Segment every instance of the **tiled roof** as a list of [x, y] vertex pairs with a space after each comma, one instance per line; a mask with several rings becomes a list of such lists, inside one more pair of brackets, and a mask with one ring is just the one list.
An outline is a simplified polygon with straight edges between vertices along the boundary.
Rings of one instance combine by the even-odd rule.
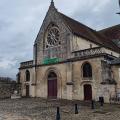
[[79, 22], [61, 13], [60, 14], [62, 18], [65, 22], [68, 27], [69, 27], [73, 34], [74, 34], [78, 36], [82, 37], [91, 41], [95, 43], [108, 48], [114, 50], [112, 51], [120, 52], [120, 49], [116, 46], [118, 45], [113, 44], [115, 43], [113, 42], [108, 38], [102, 34], [92, 29], [87, 26], [86, 26]]
[[105, 35], [107, 37], [112, 40], [120, 39], [120, 24], [113, 26], [99, 31], [99, 33], [101, 33]]

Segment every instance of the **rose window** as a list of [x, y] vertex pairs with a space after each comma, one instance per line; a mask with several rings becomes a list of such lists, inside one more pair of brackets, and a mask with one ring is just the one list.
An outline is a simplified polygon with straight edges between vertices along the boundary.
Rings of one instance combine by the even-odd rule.
[[47, 41], [46, 48], [48, 48], [54, 46], [60, 45], [61, 43], [59, 38], [60, 34], [58, 28], [57, 27], [53, 27], [49, 29], [47, 34], [47, 38], [46, 43]]

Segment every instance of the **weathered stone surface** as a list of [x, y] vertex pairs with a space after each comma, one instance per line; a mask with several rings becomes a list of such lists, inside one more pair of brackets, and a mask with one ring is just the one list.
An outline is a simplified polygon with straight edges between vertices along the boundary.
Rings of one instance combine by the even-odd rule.
[[[51, 4], [39, 32], [35, 41], [34, 47], [33, 60], [32, 65], [30, 65], [20, 68], [20, 79], [22, 86], [21, 90], [22, 94], [22, 96], [26, 96], [27, 90], [26, 86], [30, 85], [29, 86], [29, 96], [32, 97], [39, 97], [48, 98], [48, 76], [51, 71], [55, 73], [57, 77], [57, 98], [63, 99], [74, 100], [84, 100], [85, 96], [88, 92], [85, 93], [85, 89], [84, 87], [85, 85], [89, 85], [92, 89], [92, 97], [89, 99], [93, 99], [97, 101], [98, 101], [100, 96], [104, 97], [104, 102], [108, 103], [111, 96], [115, 97], [118, 91], [118, 88], [120, 92], [120, 82], [119, 78], [118, 71], [119, 68], [114, 67], [116, 66], [111, 66], [109, 62], [112, 57], [118, 57], [119, 54], [116, 52], [95, 42], [91, 41], [89, 41], [89, 39], [74, 35], [73, 31], [71, 31], [71, 30], [65, 21], [55, 7]], [[51, 52], [62, 52], [62, 54], [61, 54], [55, 58], [49, 54], [48, 59], [56, 59], [62, 58], [62, 60], [57, 63], [49, 64], [44, 64], [45, 54], [45, 50], [48, 48], [45, 48], [46, 38], [48, 30], [50, 26], [57, 26], [57, 28], [59, 28], [60, 35], [61, 45], [55, 46], [50, 46], [50, 52], [56, 47], [62, 47], [59, 51], [55, 49]], [[83, 67], [84, 63], [88, 63], [91, 65], [92, 69], [92, 77], [84, 78], [83, 77]], [[30, 82], [26, 81], [26, 70], [29, 70], [30, 74]], [[114, 76], [116, 83], [118, 83], [118, 85], [113, 84], [109, 84], [113, 79]], [[80, 53], [78, 58], [74, 55], [75, 51], [83, 51], [81, 52], [77, 52]], [[100, 84], [107, 81], [110, 81], [108, 84]], [[68, 83], [72, 83], [73, 84], [68, 84]], [[95, 49], [97, 50], [92, 50]]]
[[47, 101], [43, 99], [38, 98], [36, 99], [27, 99], [29, 98], [25, 99], [14, 100], [10, 100], [10, 99], [0, 101], [0, 120], [55, 120], [56, 116], [56, 110], [58, 105], [60, 108], [60, 112], [61, 120], [114, 120], [119, 120], [120, 118], [120, 112], [119, 110], [120, 106], [116, 105], [105, 104], [103, 107], [100, 107], [98, 103], [96, 105], [94, 110], [91, 110], [90, 103], [89, 103], [78, 102], [77, 101], [78, 105], [78, 114], [75, 114], [74, 107], [74, 103], [76, 103], [76, 102], [70, 101]]

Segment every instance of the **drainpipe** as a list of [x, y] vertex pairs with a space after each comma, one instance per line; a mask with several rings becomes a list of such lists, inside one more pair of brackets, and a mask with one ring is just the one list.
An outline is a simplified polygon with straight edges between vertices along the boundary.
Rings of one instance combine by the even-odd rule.
[[35, 98], [36, 96], [36, 91], [37, 79], [37, 68], [36, 70], [37, 64], [37, 43], [35, 43], [34, 47], [34, 51], [35, 57], [34, 55], [35, 63]]

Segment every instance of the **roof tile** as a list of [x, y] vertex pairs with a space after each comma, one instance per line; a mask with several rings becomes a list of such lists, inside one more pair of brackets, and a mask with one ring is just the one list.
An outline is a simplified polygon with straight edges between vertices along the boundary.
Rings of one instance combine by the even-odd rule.
[[68, 27], [69, 25], [70, 30], [71, 28], [72, 33], [76, 35], [87, 39], [95, 43], [108, 48], [114, 51], [119, 52], [120, 52], [120, 50], [115, 43], [111, 41], [109, 37], [107, 37], [103, 34], [100, 32], [98, 32], [92, 29], [85, 25], [84, 25], [81, 23], [65, 15], [59, 12], [62, 18], [65, 22]]

